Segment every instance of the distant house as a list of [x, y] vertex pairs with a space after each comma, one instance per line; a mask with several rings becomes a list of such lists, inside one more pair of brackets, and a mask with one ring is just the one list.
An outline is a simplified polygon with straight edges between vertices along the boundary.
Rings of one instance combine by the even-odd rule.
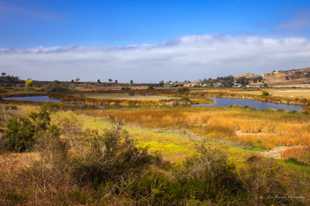
[[212, 84], [214, 85], [212, 86], [217, 87], [224, 87], [224, 84], [221, 82], [216, 82]]
[[242, 84], [235, 81], [234, 80], [232, 87], [239, 88], [241, 88], [243, 85]]
[[201, 83], [202, 82], [198, 80], [196, 81], [188, 82], [184, 84], [184, 87], [198, 87], [202, 85]]
[[252, 73], [246, 73], [239, 75], [234, 78], [234, 82], [233, 87], [241, 87], [256, 88], [260, 88], [265, 86], [263, 77], [260, 75]]
[[260, 88], [265, 87], [265, 85], [264, 80], [262, 76], [255, 76], [257, 77], [250, 78], [248, 83], [247, 87], [254, 88]]
[[263, 82], [254, 82], [256, 83], [252, 82], [254, 83], [250, 83], [246, 86], [249, 88], [262, 88], [266, 86], [267, 85]]

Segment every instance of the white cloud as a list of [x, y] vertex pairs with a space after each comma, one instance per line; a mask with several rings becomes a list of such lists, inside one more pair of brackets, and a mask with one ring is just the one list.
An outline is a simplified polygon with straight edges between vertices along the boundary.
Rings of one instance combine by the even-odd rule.
[[260, 73], [270, 71], [274, 69], [286, 69], [310, 66], [310, 40], [306, 38], [279, 38], [252, 36], [218, 36], [203, 35], [199, 36], [188, 36], [172, 41], [164, 43], [152, 45], [138, 45], [125, 47], [103, 48], [68, 47], [54, 47], [44, 48], [44, 47], [25, 49], [0, 49], [0, 71], [17, 74], [23, 78], [43, 79], [54, 80], [69, 80], [79, 76], [82, 80], [91, 80], [112, 78], [124, 81], [128, 81], [132, 79], [138, 82], [148, 81], [171, 80], [200, 79], [222, 75], [237, 74], [243, 72], [256, 72]]

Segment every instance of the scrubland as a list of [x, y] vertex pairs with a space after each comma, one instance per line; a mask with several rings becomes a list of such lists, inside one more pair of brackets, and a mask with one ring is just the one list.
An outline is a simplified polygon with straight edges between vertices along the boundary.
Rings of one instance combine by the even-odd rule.
[[[2, 136], [6, 134], [6, 123], [10, 118], [34, 116], [34, 128], [42, 124], [42, 117], [49, 123], [42, 128], [33, 130], [37, 142], [32, 148], [21, 153], [14, 151], [3, 151], [0, 157], [0, 161], [2, 165], [0, 183], [0, 203], [4, 205], [305, 205], [309, 204], [310, 156], [310, 117], [308, 113], [265, 110], [261, 111], [248, 108], [231, 107], [223, 108], [161, 107], [147, 107], [107, 109], [63, 109], [48, 107], [48, 117], [39, 112], [41, 107], [33, 105], [19, 105], [1, 110], [6, 115], [1, 115]], [[270, 151], [279, 153], [276, 158], [270, 155]]]

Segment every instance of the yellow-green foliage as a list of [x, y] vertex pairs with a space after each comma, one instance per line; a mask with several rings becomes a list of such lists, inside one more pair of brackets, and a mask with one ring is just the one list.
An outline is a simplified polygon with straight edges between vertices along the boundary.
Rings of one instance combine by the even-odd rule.
[[25, 80], [25, 87], [27, 88], [32, 87], [33, 83], [34, 82], [30, 79], [26, 79], [28, 80]]
[[[126, 130], [138, 148], [148, 148], [151, 153], [159, 153], [163, 159], [175, 164], [170, 165], [178, 173], [180, 168], [184, 167], [188, 161], [183, 161], [190, 157], [199, 158], [198, 145], [205, 144], [217, 149], [212, 151], [224, 151], [225, 155], [229, 164], [236, 166], [236, 173], [242, 174], [252, 161], [261, 158], [252, 156], [262, 150], [271, 148], [281, 145], [310, 145], [310, 116], [305, 114], [274, 111], [258, 111], [250, 109], [233, 108], [197, 108], [182, 107], [178, 108], [148, 108], [96, 110], [55, 111], [51, 113], [51, 124], [57, 125], [60, 129], [59, 143], [66, 143], [70, 148], [65, 156], [70, 158], [69, 163], [84, 159], [86, 167], [94, 158], [85, 158], [94, 152], [89, 138], [95, 139], [101, 134], [110, 129], [117, 119], [123, 124], [122, 129]], [[52, 169], [50, 174], [40, 168], [37, 173], [31, 173], [31, 178], [21, 175], [15, 176], [23, 178], [23, 186], [19, 186], [22, 190], [19, 194], [35, 194], [35, 200], [55, 196], [55, 191], [62, 195], [68, 193], [68, 189], [72, 189], [70, 179], [61, 179], [65, 167], [59, 166], [60, 170], [56, 173]], [[288, 161], [278, 160], [285, 168], [285, 173], [278, 173], [283, 179], [283, 183], [292, 191], [302, 195], [309, 193], [306, 185], [294, 183], [298, 181], [305, 183], [309, 180], [309, 167], [298, 160], [308, 156], [302, 155], [296, 147], [284, 154], [289, 158], [293, 157], [298, 159], [289, 159]], [[30, 154], [31, 160], [20, 159], [23, 161], [9, 160], [2, 161], [4, 156], [0, 155], [0, 162], [5, 162], [4, 167], [7, 174], [14, 174], [10, 168], [25, 167], [20, 162], [31, 165], [35, 158], [41, 159], [47, 151], [43, 149], [41, 154]], [[196, 176], [201, 167], [201, 162], [196, 160], [194, 166], [189, 164], [184, 173], [192, 183], [193, 177], [197, 179], [195, 186], [208, 185]], [[156, 180], [151, 175], [151, 190], [155, 197], [159, 194], [169, 194], [165, 188], [161, 189], [162, 179]], [[40, 108], [36, 106], [24, 106], [20, 105], [17, 110], [18, 114], [26, 115]], [[111, 193], [104, 193], [104, 189], [114, 190], [115, 182], [108, 182], [99, 190], [108, 201]], [[21, 182], [13, 176], [9, 182], [15, 183], [1, 182], [2, 179], [8, 181], [3, 174], [0, 185], [11, 186]], [[181, 184], [177, 185], [176, 189], [169, 187], [173, 191], [181, 191], [185, 189], [192, 191], [193, 187], [184, 186], [182, 181], [182, 188], [179, 188]], [[173, 183], [175, 181], [170, 172], [161, 169], [160, 174], [166, 174]], [[37, 198], [37, 191], [45, 191], [47, 182], [50, 187], [47, 191], [53, 191], [49, 193], [42, 192], [41, 196]], [[131, 178], [129, 184], [124, 186], [125, 196], [128, 197], [128, 189], [133, 182]], [[202, 178], [209, 171], [209, 161], [205, 161], [208, 170], [201, 170]], [[289, 174], [298, 180], [291, 184], [288, 180]], [[252, 175], [256, 176], [256, 172], [246, 172], [250, 176], [249, 180], [253, 180]], [[142, 183], [139, 187], [143, 195], [146, 188]], [[148, 172], [153, 172], [158, 170], [154, 164]], [[216, 157], [222, 152], [213, 152], [212, 156]], [[50, 163], [45, 165], [47, 169], [53, 168]], [[69, 197], [59, 196], [60, 201]], [[262, 166], [262, 172], [270, 168]], [[39, 186], [39, 190], [33, 190], [34, 186]], [[274, 180], [274, 176], [269, 176], [270, 180]], [[41, 178], [39, 185], [36, 178]], [[253, 166], [260, 166], [261, 161], [257, 164]], [[92, 192], [89, 199], [93, 199]], [[115, 202], [119, 205], [119, 198]], [[272, 185], [266, 182], [267, 187]], [[132, 188], [135, 193], [137, 188]], [[212, 179], [206, 177], [207, 181]], [[308, 162], [308, 158], [303, 162]], [[74, 189], [78, 188], [74, 184]], [[83, 205], [88, 203], [84, 201]]]
[[310, 145], [310, 116], [306, 114], [274, 111], [258, 111], [250, 109], [234, 108], [175, 108], [173, 109], [130, 109], [112, 110], [88, 112], [89, 114], [102, 117], [107, 116], [112, 116], [128, 123], [134, 123], [144, 127], [155, 128], [173, 128], [175, 129], [182, 128], [190, 130], [195, 133], [208, 137], [230, 140], [247, 144], [262, 146], [267, 148], [271, 148], [282, 145]]
[[[180, 133], [172, 131], [165, 131], [157, 130], [129, 125], [124, 126], [124, 128], [129, 134], [132, 138], [133, 137], [139, 147], [148, 147], [152, 153], [159, 153], [163, 155], [165, 159], [174, 161], [183, 159], [187, 156], [193, 154], [195, 147], [195, 143], [186, 136]], [[88, 116], [89, 115], [78, 114], [71, 111], [65, 112], [57, 112], [52, 115], [52, 120], [53, 124], [57, 125], [66, 130], [70, 130], [70, 128], [75, 127], [81, 128], [83, 131], [90, 130], [96, 130], [99, 134], [104, 132], [112, 127], [112, 122], [107, 118], [103, 118]]]
[[193, 155], [195, 150], [195, 142], [185, 135], [175, 131], [167, 131], [157, 130], [145, 128], [130, 126], [124, 127], [128, 132], [136, 141], [139, 146], [143, 147], [147, 147], [152, 152], [161, 154], [166, 160], [175, 161], [183, 160], [185, 157]]
[[[186, 156], [194, 154], [195, 143], [207, 139], [210, 143], [210, 140], [214, 140], [216, 144], [221, 143], [228, 145], [231, 151], [234, 149], [238, 152], [244, 153], [243, 147], [272, 149], [277, 146], [285, 145], [289, 146], [298, 145], [310, 146], [310, 116], [306, 114], [272, 111], [258, 111], [250, 109], [234, 108], [192, 108], [184, 107], [182, 108], [148, 108], [97, 110], [63, 111], [52, 113], [52, 123], [61, 127], [66, 131], [73, 134], [72, 130], [78, 129], [82, 131], [96, 131], [101, 133], [110, 128], [112, 124], [112, 119], [117, 119], [125, 123], [125, 128], [134, 139], [139, 146], [143, 147], [147, 146], [151, 151], [160, 153], [167, 159], [175, 161], [181, 160]], [[19, 112], [26, 114], [39, 108], [32, 106], [19, 106]]]
[[64, 129], [70, 125], [77, 125], [83, 130], [97, 130], [100, 132], [105, 130], [110, 129], [112, 124], [107, 120], [102, 118], [98, 118], [92, 117], [85, 115], [76, 113], [71, 111], [65, 111], [67, 112], [60, 111], [62, 112], [57, 112], [52, 115], [52, 121], [55, 125], [59, 125], [60, 127], [64, 127]]

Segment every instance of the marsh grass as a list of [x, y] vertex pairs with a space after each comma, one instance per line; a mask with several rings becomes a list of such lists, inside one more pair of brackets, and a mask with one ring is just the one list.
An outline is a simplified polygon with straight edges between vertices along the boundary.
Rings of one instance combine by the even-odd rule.
[[105, 117], [112, 116], [127, 123], [140, 125], [144, 127], [153, 128], [160, 128], [187, 129], [193, 132], [197, 132], [201, 135], [209, 137], [226, 139], [265, 148], [272, 148], [281, 145], [310, 145], [310, 116], [302, 113], [294, 113], [274, 111], [258, 111], [249, 109], [233, 108], [224, 108], [220, 109], [212, 108], [205, 109], [181, 108], [173, 109], [132, 109], [112, 110], [87, 112], [91, 115]]
[[[200, 205], [255, 205], [256, 194], [260, 194], [267, 200], [260, 205], [280, 205], [276, 200], [268, 200], [269, 194], [286, 196], [290, 192], [294, 194], [307, 194], [307, 185], [310, 175], [308, 166], [280, 160], [266, 163], [264, 158], [256, 158], [257, 148], [269, 149], [279, 144], [297, 144], [301, 137], [295, 137], [293, 133], [304, 132], [303, 138], [307, 138], [308, 133], [309, 117], [303, 114], [294, 114], [282, 112], [258, 111], [247, 109], [234, 108], [214, 109], [194, 109], [184, 108], [139, 109], [55, 111], [50, 115], [52, 125], [57, 125], [59, 130], [45, 134], [41, 142], [36, 149], [37, 158], [30, 159], [29, 164], [18, 168], [14, 164], [21, 165], [14, 160], [5, 159], [4, 162], [11, 164], [12, 170], [1, 171], [0, 186], [1, 199], [12, 205], [109, 205], [113, 204], [124, 205], [178, 205], [178, 203]], [[128, 151], [138, 154], [146, 150], [150, 152], [145, 156], [162, 156], [163, 162], [140, 167], [139, 171], [127, 164], [133, 156], [129, 155]], [[130, 143], [126, 143], [125, 139], [114, 140], [111, 131], [114, 127], [116, 121], [128, 132], [120, 133], [123, 138], [127, 135], [131, 137]], [[105, 153], [108, 142], [117, 147], [109, 159]], [[287, 132], [277, 130], [283, 127], [288, 127]], [[290, 141], [276, 138], [277, 136], [289, 139]], [[260, 188], [255, 187], [259, 182]], [[203, 149], [197, 151], [198, 146]], [[290, 205], [286, 201], [283, 205]], [[278, 171], [279, 164], [282, 168]], [[130, 175], [126, 174], [127, 169]]]

